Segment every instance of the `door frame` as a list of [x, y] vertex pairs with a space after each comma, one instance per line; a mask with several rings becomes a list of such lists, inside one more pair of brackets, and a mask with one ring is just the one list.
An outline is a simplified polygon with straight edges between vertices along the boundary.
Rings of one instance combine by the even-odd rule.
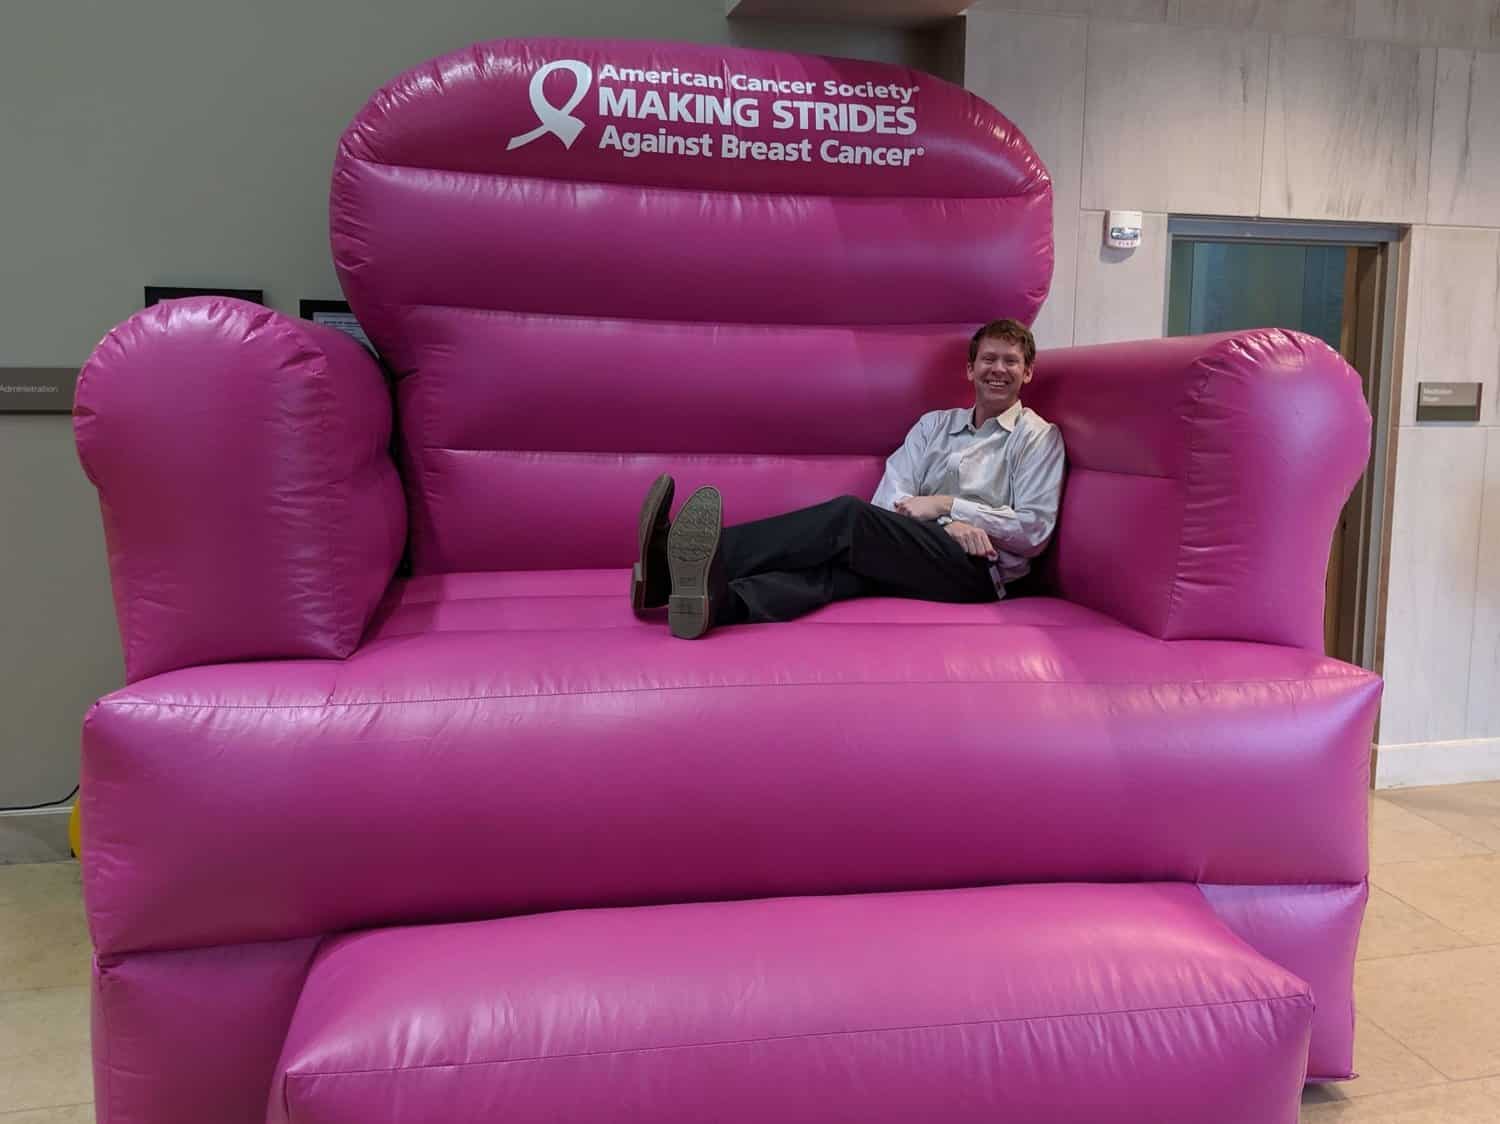
[[1372, 417], [1371, 455], [1352, 499], [1357, 501], [1356, 517], [1342, 545], [1354, 585], [1352, 592], [1341, 579], [1341, 599], [1353, 611], [1351, 644], [1348, 653], [1358, 665], [1380, 674], [1384, 657], [1385, 607], [1389, 568], [1390, 531], [1401, 375], [1401, 350], [1404, 346], [1403, 317], [1410, 232], [1408, 227], [1384, 224], [1291, 221], [1185, 215], [1168, 216], [1167, 270], [1161, 333], [1167, 334], [1174, 253], [1177, 242], [1248, 242], [1315, 245], [1337, 244], [1373, 253], [1373, 323], [1358, 325], [1357, 353], [1371, 356], [1370, 370], [1362, 372], [1365, 395]]

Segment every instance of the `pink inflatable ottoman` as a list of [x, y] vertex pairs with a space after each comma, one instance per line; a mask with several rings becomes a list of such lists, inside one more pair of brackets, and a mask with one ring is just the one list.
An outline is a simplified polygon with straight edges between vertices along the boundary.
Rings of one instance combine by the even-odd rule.
[[1030, 145], [996, 109], [924, 73], [862, 62], [669, 44], [553, 40], [491, 42], [419, 67], [377, 92], [344, 136], [333, 168], [332, 249], [343, 288], [381, 360], [341, 333], [228, 299], [168, 302], [133, 316], [104, 339], [81, 375], [75, 415], [80, 457], [100, 496], [129, 681], [84, 721], [84, 881], [93, 944], [96, 1101], [104, 1124], [680, 1121], [1295, 1122], [1302, 1082], [1351, 1077], [1353, 958], [1365, 899], [1367, 758], [1380, 681], [1321, 654], [1323, 578], [1334, 521], [1369, 453], [1360, 379], [1323, 343], [1278, 329], [1042, 352], [1025, 402], [1062, 428], [1070, 460], [1061, 516], [1036, 595], [976, 606], [875, 599], [839, 603], [788, 625], [729, 627], [687, 644], [629, 610], [637, 504], [657, 473], [721, 487], [731, 522], [875, 488], [885, 459], [921, 412], [965, 404], [965, 341], [989, 318], [1034, 319], [1052, 277], [1052, 186]]
[[659, 1124], [722, 1122], [1096, 1121], [1102, 1124], [1190, 1120], [1243, 1124], [1296, 1120], [1312, 1014], [1308, 985], [1228, 932], [1196, 888], [1180, 884], [1027, 886], [564, 912], [493, 921], [366, 932], [328, 941], [311, 968], [283, 1052], [270, 1119], [281, 1124], [365, 1124], [369, 1122], [594, 1120]]

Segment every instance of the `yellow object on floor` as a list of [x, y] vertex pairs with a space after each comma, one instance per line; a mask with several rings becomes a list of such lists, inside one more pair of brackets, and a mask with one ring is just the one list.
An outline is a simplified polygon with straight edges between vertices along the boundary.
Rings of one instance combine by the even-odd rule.
[[68, 830], [71, 852], [75, 858], [81, 857], [81, 800], [74, 804], [70, 817]]

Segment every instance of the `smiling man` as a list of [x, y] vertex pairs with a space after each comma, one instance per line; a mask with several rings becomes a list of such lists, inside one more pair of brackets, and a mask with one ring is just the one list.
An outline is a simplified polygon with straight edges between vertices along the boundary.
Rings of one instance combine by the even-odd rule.
[[974, 407], [923, 414], [889, 461], [871, 503], [850, 496], [767, 519], [723, 528], [721, 494], [712, 486], [696, 490], [672, 522], [668, 517], [675, 483], [665, 474], [653, 483], [641, 508], [631, 599], [637, 613], [666, 604], [672, 634], [695, 639], [717, 625], [791, 620], [832, 601], [875, 595], [953, 602], [994, 601], [1029, 570], [1030, 561], [1043, 551], [1055, 527], [1064, 469], [1064, 448], [1059, 430], [1020, 403], [1021, 390], [1032, 378], [1036, 347], [1030, 330], [1013, 319], [984, 324], [970, 339], [967, 377], [975, 393]]

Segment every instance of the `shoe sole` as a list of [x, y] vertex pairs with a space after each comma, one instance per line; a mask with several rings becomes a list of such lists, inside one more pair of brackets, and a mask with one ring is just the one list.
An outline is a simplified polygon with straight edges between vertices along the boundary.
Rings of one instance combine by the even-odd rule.
[[722, 496], [715, 487], [703, 487], [694, 492], [683, 505], [672, 525], [667, 542], [667, 552], [672, 590], [668, 605], [668, 622], [673, 637], [695, 639], [704, 635], [712, 624], [713, 608], [709, 585], [710, 575], [717, 553], [722, 530]]
[[674, 489], [674, 481], [670, 475], [663, 474], [656, 479], [648, 490], [640, 511], [638, 526], [638, 556], [632, 570], [631, 602], [633, 611], [639, 616], [649, 608], [647, 604], [650, 575], [648, 571], [648, 547], [653, 530], [663, 511], [670, 503]]

